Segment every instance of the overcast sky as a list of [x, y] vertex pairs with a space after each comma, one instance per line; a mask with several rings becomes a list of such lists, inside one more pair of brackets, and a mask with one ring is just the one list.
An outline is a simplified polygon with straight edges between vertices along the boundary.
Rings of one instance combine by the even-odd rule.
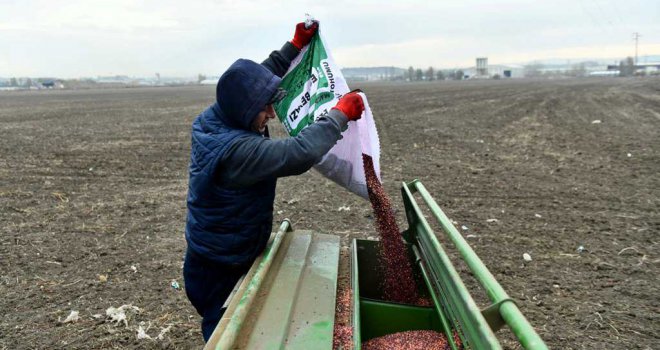
[[93, 0], [0, 0], [0, 77], [23, 76], [54, 76], [68, 78], [103, 75], [151, 76], [157, 71], [163, 76], [218, 75], [237, 58], [248, 58], [259, 61], [292, 37], [295, 24], [303, 20], [306, 11], [321, 21], [322, 32], [339, 64], [344, 67], [384, 65], [447, 68], [473, 65], [476, 56], [488, 56], [490, 63], [518, 63], [547, 58], [574, 59], [598, 57], [616, 58], [634, 54], [633, 32], [640, 32], [640, 55], [660, 55], [660, 0], [635, 0], [471, 1], [467, 0], [419, 1], [301, 1], [245, 0], [241, 1], [173, 0], [144, 1], [124, 0], [97, 1]]

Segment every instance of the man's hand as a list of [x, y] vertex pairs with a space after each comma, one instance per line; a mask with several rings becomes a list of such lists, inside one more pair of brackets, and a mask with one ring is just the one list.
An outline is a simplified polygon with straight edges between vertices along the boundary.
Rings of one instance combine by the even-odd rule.
[[300, 50], [311, 41], [312, 38], [317, 31], [319, 26], [318, 22], [315, 21], [309, 28], [306, 28], [304, 22], [298, 23], [296, 26], [294, 37], [291, 42], [294, 46]]
[[336, 105], [336, 106], [331, 109], [336, 109], [343, 113], [350, 121], [354, 121], [360, 119], [363, 112], [365, 108], [362, 98], [358, 93], [358, 91], [353, 91], [343, 96]]

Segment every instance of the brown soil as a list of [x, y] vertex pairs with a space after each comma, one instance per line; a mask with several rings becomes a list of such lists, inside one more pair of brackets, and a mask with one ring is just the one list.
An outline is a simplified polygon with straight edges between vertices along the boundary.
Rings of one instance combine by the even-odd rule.
[[[382, 175], [402, 229], [406, 228], [399, 191], [401, 181], [420, 179], [444, 210], [456, 222], [479, 255], [553, 349], [651, 349], [660, 342], [660, 298], [658, 294], [660, 275], [660, 80], [588, 79], [554, 81], [483, 81], [407, 84], [359, 84], [369, 97], [378, 124], [382, 146]], [[182, 290], [171, 287], [172, 279], [181, 283], [190, 122], [213, 99], [214, 90], [204, 87], [11, 92], [0, 94], [0, 271], [0, 349], [199, 348], [202, 344], [197, 315]], [[288, 216], [295, 227], [342, 235], [341, 283], [347, 283], [348, 247], [351, 237], [375, 237], [370, 203], [344, 191], [314, 172], [280, 180], [275, 206], [276, 223]], [[105, 321], [105, 309], [126, 304], [137, 306], [142, 311], [129, 317], [128, 328]], [[137, 340], [139, 321], [154, 339], [164, 327], [172, 326], [161, 340]], [[80, 312], [79, 322], [60, 324], [73, 309]], [[506, 331], [502, 336], [508, 348], [516, 348]], [[522, 253], [531, 254], [532, 261], [524, 262]]]

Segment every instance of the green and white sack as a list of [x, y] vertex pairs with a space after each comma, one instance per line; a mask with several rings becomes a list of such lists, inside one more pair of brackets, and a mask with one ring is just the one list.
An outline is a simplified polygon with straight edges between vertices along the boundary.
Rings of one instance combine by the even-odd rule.
[[[280, 86], [288, 92], [287, 97], [274, 105], [279, 119], [290, 136], [295, 136], [303, 129], [328, 113], [336, 104], [340, 98], [350, 90], [339, 68], [334, 61], [321, 35], [319, 30], [308, 45], [304, 48], [292, 63]], [[380, 147], [375, 123], [365, 95], [361, 93], [366, 108], [360, 120], [348, 122], [348, 128], [342, 134], [343, 138], [313, 167], [325, 176], [352, 192], [368, 199], [365, 175], [363, 167], [362, 152], [372, 157], [376, 174], [380, 178]]]

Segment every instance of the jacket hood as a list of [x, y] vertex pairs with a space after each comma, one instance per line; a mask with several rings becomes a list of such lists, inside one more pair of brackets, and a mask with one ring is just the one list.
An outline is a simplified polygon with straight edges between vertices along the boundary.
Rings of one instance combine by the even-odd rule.
[[282, 79], [277, 76], [265, 67], [250, 60], [244, 59], [239, 59], [231, 65], [219, 79], [216, 90], [216, 97], [218, 105], [222, 111], [222, 115], [223, 121], [229, 124], [233, 127], [250, 130], [252, 122], [258, 114], [266, 105], [276, 91]]

